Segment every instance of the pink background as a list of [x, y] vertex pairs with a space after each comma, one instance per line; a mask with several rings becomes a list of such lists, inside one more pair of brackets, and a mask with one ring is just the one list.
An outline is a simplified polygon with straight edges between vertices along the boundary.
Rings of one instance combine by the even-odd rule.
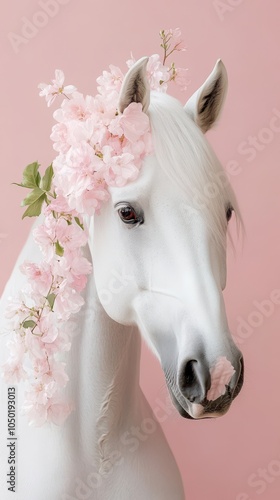
[[[252, 314], [257, 308], [254, 302], [269, 299], [272, 291], [280, 288], [279, 263], [280, 247], [279, 228], [280, 196], [279, 139], [280, 135], [279, 2], [275, 0], [226, 0], [219, 2], [207, 0], [187, 0], [165, 4], [159, 0], [135, 2], [127, 0], [105, 2], [61, 0], [58, 12], [25, 43], [20, 43], [16, 54], [8, 35], [12, 32], [20, 35], [23, 25], [22, 18], [44, 20], [36, 16], [41, 9], [39, 0], [23, 0], [19, 2], [6, 2], [1, 11], [1, 112], [2, 128], [0, 202], [0, 292], [4, 285], [30, 228], [30, 220], [21, 221], [23, 190], [11, 185], [12, 181], [19, 181], [23, 167], [38, 159], [45, 167], [53, 159], [53, 153], [49, 135], [53, 116], [37, 93], [37, 83], [50, 80], [56, 68], [62, 68], [67, 76], [67, 83], [73, 83], [84, 93], [95, 93], [95, 79], [111, 62], [125, 69], [125, 62], [131, 50], [136, 57], [158, 52], [158, 31], [162, 28], [181, 27], [188, 49], [178, 57], [179, 65], [188, 67], [191, 82], [188, 91], [182, 94], [174, 89], [174, 94], [184, 101], [208, 76], [217, 58], [222, 57], [228, 69], [230, 86], [227, 102], [219, 126], [207, 135], [224, 165], [228, 167], [235, 161], [235, 174], [230, 177], [238, 198], [246, 227], [244, 247], [237, 245], [236, 256], [228, 252], [228, 282], [225, 298], [232, 332], [237, 336], [240, 318], [255, 324], [247, 333], [247, 338], [240, 339], [246, 365], [246, 379], [243, 391], [227, 415], [219, 420], [193, 422], [184, 420], [174, 412], [166, 419], [163, 426], [182, 472], [188, 498], [195, 500], [245, 500], [252, 499], [275, 500], [280, 498], [280, 376], [279, 351], [280, 304], [268, 316]], [[156, 361], [145, 347], [142, 366], [142, 385], [152, 406], [157, 406], [158, 399], [164, 400], [166, 394], [162, 372]], [[259, 138], [250, 154], [246, 150], [250, 135]], [[271, 121], [277, 110], [279, 115], [277, 120]]]

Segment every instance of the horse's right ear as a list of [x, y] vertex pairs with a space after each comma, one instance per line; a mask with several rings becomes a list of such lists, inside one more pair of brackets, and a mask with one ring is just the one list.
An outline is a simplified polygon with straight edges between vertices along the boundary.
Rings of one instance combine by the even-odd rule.
[[143, 57], [136, 62], [129, 70], [126, 75], [124, 79], [120, 93], [119, 106], [119, 111], [122, 113], [132, 102], [141, 103], [143, 107], [143, 111], [147, 112], [150, 102], [150, 92], [149, 85], [146, 74], [146, 69], [148, 61], [148, 57]]
[[212, 127], [219, 117], [227, 93], [228, 83], [227, 72], [223, 62], [219, 59], [210, 75], [204, 83], [191, 97], [185, 105], [185, 109], [187, 112], [204, 133]]

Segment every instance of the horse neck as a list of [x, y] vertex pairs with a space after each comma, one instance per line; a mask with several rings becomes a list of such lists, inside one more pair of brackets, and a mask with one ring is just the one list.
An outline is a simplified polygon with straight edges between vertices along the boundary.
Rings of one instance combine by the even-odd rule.
[[102, 461], [106, 459], [106, 450], [110, 441], [116, 437], [121, 426], [129, 425], [139, 410], [139, 375], [141, 344], [140, 334], [135, 327], [125, 327], [113, 321], [105, 312], [98, 299], [93, 276], [90, 275], [85, 295], [85, 305], [80, 314], [78, 320], [79, 334], [74, 338], [72, 350], [71, 379], [76, 382], [72, 387], [76, 408], [74, 419], [76, 435], [79, 436], [79, 449], [85, 459], [92, 460], [93, 455]]

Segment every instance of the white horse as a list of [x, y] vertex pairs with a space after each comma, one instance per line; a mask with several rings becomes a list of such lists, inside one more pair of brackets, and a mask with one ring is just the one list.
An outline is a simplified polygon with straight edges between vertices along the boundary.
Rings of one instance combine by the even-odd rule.
[[[237, 210], [234, 195], [223, 174], [222, 168], [203, 135], [218, 119], [227, 89], [227, 75], [223, 63], [218, 61], [211, 75], [184, 107], [175, 99], [160, 93], [150, 94], [145, 77], [146, 59], [141, 59], [128, 73], [123, 84], [120, 100], [120, 112], [133, 101], [141, 102], [150, 119], [155, 153], [145, 159], [138, 179], [124, 187], [110, 188], [111, 197], [97, 217], [90, 222], [91, 241], [87, 251], [94, 264], [94, 276], [90, 277], [85, 293], [85, 305], [74, 324], [73, 346], [67, 360], [70, 379], [68, 392], [75, 404], [75, 410], [61, 428], [51, 424], [40, 428], [29, 427], [25, 417], [17, 413], [16, 472], [16, 494], [8, 491], [7, 385], [1, 380], [0, 457], [0, 500], [168, 500], [185, 499], [180, 473], [166, 439], [139, 385], [140, 332], [160, 361], [173, 403], [181, 415], [191, 419], [223, 415], [241, 388], [243, 377], [242, 355], [233, 342], [228, 327], [222, 293], [226, 283], [226, 241], [227, 225], [233, 210]], [[23, 259], [35, 260], [40, 258], [30, 235], [3, 294], [1, 304], [1, 364], [7, 358], [4, 313], [7, 297], [16, 293], [25, 281], [18, 268]], [[210, 368], [220, 356], [226, 357], [236, 370], [224, 396], [213, 402], [207, 402], [206, 395], [211, 383]], [[17, 389], [17, 408], [23, 401], [23, 389], [20, 383]]]

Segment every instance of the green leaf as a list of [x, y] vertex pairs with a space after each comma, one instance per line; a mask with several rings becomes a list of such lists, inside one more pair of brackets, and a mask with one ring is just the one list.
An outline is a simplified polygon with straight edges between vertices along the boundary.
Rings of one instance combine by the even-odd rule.
[[53, 310], [53, 306], [56, 298], [56, 295], [53, 293], [50, 294], [46, 297], [48, 301], [49, 305], [51, 309], [52, 310]]
[[44, 201], [44, 198], [41, 198], [27, 208], [22, 216], [22, 220], [23, 219], [26, 217], [36, 217], [40, 215], [41, 213], [42, 205]]
[[25, 328], [34, 328], [36, 326], [36, 322], [32, 320], [27, 320], [23, 322], [22, 326]]
[[80, 228], [84, 230], [84, 227], [82, 223], [81, 223], [79, 218], [78, 217], [74, 217], [74, 219], [77, 224]]
[[59, 243], [60, 242], [56, 241], [55, 246], [55, 251], [57, 255], [62, 257], [64, 253], [64, 249], [63, 248]]
[[40, 186], [42, 190], [46, 191], [50, 191], [52, 182], [52, 179], [54, 174], [52, 164], [46, 169], [46, 170], [44, 175], [41, 181], [41, 185]]
[[46, 199], [46, 195], [40, 188], [36, 187], [24, 200], [23, 199], [22, 206], [30, 205], [29, 206], [22, 216], [22, 219], [28, 216], [29, 217], [39, 216], [41, 213], [41, 211], [43, 203]]
[[30, 205], [36, 201], [42, 196], [45, 196], [45, 192], [41, 189], [37, 187], [21, 202], [22, 207], [23, 206]]
[[39, 167], [40, 166], [38, 162], [35, 162], [30, 164], [24, 169], [23, 173], [23, 177], [21, 186], [29, 188], [34, 188], [39, 186], [40, 180], [40, 175], [38, 171]]
[[41, 176], [39, 172], [38, 171], [36, 178], [36, 183], [38, 187], [40, 186]]

